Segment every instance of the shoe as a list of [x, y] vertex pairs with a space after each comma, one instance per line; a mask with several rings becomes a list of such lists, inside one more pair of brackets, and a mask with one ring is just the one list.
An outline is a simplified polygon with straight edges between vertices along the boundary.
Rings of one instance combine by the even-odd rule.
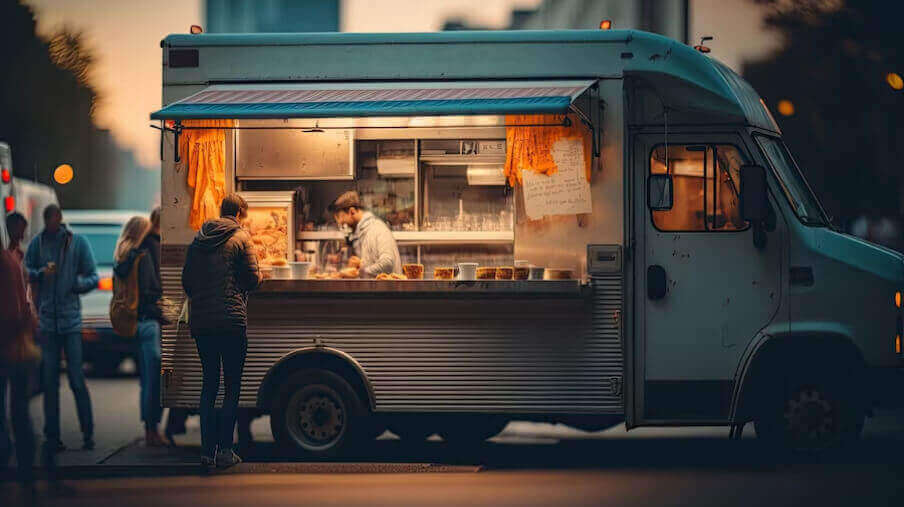
[[178, 445], [175, 440], [174, 435], [171, 431], [167, 428], [164, 433], [164, 435], [165, 441], [167, 446], [172, 447], [178, 447]]
[[230, 449], [225, 450], [221, 450], [217, 453], [216, 458], [216, 466], [219, 468], [227, 468], [242, 462], [241, 458]]
[[167, 446], [166, 441], [161, 437], [157, 431], [149, 430], [151, 431], [146, 431], [145, 442], [146, 447], [163, 447]]
[[216, 463], [215, 458], [207, 456], [202, 455], [200, 458], [200, 463], [201, 467], [207, 469], [211, 469], [215, 467]]
[[96, 446], [96, 444], [93, 438], [94, 437], [85, 437], [82, 448], [82, 450], [89, 451], [94, 450]]

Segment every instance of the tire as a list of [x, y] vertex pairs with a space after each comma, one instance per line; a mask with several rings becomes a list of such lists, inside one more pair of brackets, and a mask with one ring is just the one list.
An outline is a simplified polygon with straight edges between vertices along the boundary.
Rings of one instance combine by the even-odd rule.
[[414, 415], [408, 416], [399, 416], [388, 422], [388, 429], [406, 443], [419, 443], [424, 441], [436, 432], [435, 426], [429, 418], [421, 417]]
[[508, 419], [495, 416], [451, 416], [443, 419], [439, 433], [443, 440], [449, 443], [459, 445], [476, 445], [499, 434], [508, 424]]
[[859, 438], [864, 424], [865, 410], [857, 400], [850, 383], [844, 376], [834, 378], [827, 374], [794, 375], [786, 378], [782, 385], [776, 385], [761, 405], [760, 413], [754, 421], [757, 437], [780, 449], [802, 452], [818, 452], [840, 447]]
[[290, 376], [280, 391], [272, 410], [271, 429], [280, 450], [294, 450], [314, 458], [338, 456], [359, 439], [365, 428], [366, 412], [361, 401], [348, 382], [337, 374], [324, 370], [302, 370]]

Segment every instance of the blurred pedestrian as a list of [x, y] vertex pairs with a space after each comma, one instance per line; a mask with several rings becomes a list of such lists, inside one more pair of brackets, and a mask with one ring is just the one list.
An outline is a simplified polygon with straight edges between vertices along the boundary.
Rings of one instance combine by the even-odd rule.
[[[140, 381], [140, 415], [145, 427], [145, 444], [151, 448], [166, 445], [158, 429], [162, 414], [162, 409], [160, 401], [160, 363], [161, 359], [160, 336], [162, 313], [159, 303], [162, 293], [159, 274], [154, 265], [154, 258], [148, 247], [147, 238], [151, 230], [150, 220], [140, 216], [134, 216], [126, 223], [115, 248], [114, 257], [115, 290], [135, 290], [137, 298], [137, 316], [136, 339], [138, 366]], [[133, 270], [137, 270], [136, 277], [137, 287], [125, 282], [130, 279]]]
[[17, 212], [13, 212], [6, 216], [6, 224], [10, 242], [7, 249], [14, 253], [20, 263], [24, 261], [24, 252], [21, 244], [24, 238], [28, 223], [25, 217], [21, 214]]
[[[248, 203], [236, 193], [225, 196], [220, 208], [221, 217], [205, 222], [187, 251], [182, 277], [183, 288], [190, 299], [189, 325], [198, 350], [202, 366], [202, 387], [199, 407], [202, 437], [201, 465], [226, 467], [242, 461], [233, 450], [233, 440], [241, 383], [241, 378], [247, 347], [246, 331], [247, 321], [247, 295], [260, 286], [262, 278], [248, 232], [242, 229], [240, 224], [247, 216]], [[222, 362], [225, 391], [222, 410], [217, 414], [214, 406], [219, 386], [221, 361]]]
[[33, 465], [35, 452], [35, 439], [29, 412], [29, 382], [31, 371], [36, 368], [40, 353], [34, 342], [35, 319], [26, 297], [25, 277], [20, 258], [9, 248], [0, 248], [0, 293], [4, 298], [0, 308], [0, 408], [0, 464], [5, 467], [11, 456], [13, 447], [6, 418], [6, 388], [10, 386], [10, 403], [12, 427], [14, 436], [19, 479], [27, 488], [33, 489]]
[[83, 449], [90, 450], [95, 447], [93, 420], [90, 396], [82, 368], [81, 313], [80, 295], [95, 289], [98, 283], [94, 257], [87, 239], [70, 231], [63, 223], [62, 210], [52, 203], [43, 212], [45, 227], [29, 244], [25, 257], [25, 264], [29, 279], [34, 284], [32, 296], [38, 311], [41, 347], [43, 354], [42, 376], [44, 389], [45, 435], [45, 452], [58, 452], [65, 450], [60, 433], [59, 396], [61, 360], [61, 352], [65, 351], [69, 384], [75, 398], [80, 426], [83, 436]]

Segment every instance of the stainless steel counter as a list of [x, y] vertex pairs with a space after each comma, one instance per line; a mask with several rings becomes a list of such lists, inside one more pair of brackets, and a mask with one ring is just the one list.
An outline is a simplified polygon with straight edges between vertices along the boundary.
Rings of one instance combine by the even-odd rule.
[[564, 295], [579, 296], [582, 292], [582, 283], [578, 280], [540, 280], [536, 281], [522, 280], [482, 280], [472, 281], [414, 280], [384, 281], [355, 279], [343, 280], [295, 280], [267, 279], [257, 293], [317, 294], [322, 293], [423, 293], [440, 294], [445, 293], [450, 295], [463, 294], [511, 294]]

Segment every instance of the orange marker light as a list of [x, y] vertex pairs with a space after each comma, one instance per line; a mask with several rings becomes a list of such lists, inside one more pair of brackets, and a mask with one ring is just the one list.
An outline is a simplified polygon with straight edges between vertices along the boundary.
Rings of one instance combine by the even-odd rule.
[[895, 303], [896, 307], [901, 308], [902, 302], [902, 293], [900, 292], [896, 292], [895, 295]]
[[904, 79], [899, 73], [891, 72], [886, 75], [886, 82], [892, 89], [896, 90], [900, 90], [904, 89]]
[[98, 289], [104, 291], [113, 291], [113, 282], [112, 278], [108, 277], [104, 277], [99, 280], [98, 285]]
[[199, 25], [191, 25], [190, 28], [190, 33], [193, 34], [199, 34], [203, 33], [203, 28]]
[[795, 112], [795, 107], [792, 101], [785, 99], [781, 99], [777, 105], [777, 109], [780, 114], [784, 116], [792, 116]]
[[73, 168], [68, 164], [61, 164], [54, 170], [53, 177], [58, 184], [63, 185], [67, 184], [73, 179], [74, 173]]
[[895, 353], [897, 354], [901, 354], [901, 337], [900, 335], [896, 335], [895, 342]]
[[599, 27], [602, 30], [608, 30], [612, 28], [612, 21], [607, 19], [601, 21]]

